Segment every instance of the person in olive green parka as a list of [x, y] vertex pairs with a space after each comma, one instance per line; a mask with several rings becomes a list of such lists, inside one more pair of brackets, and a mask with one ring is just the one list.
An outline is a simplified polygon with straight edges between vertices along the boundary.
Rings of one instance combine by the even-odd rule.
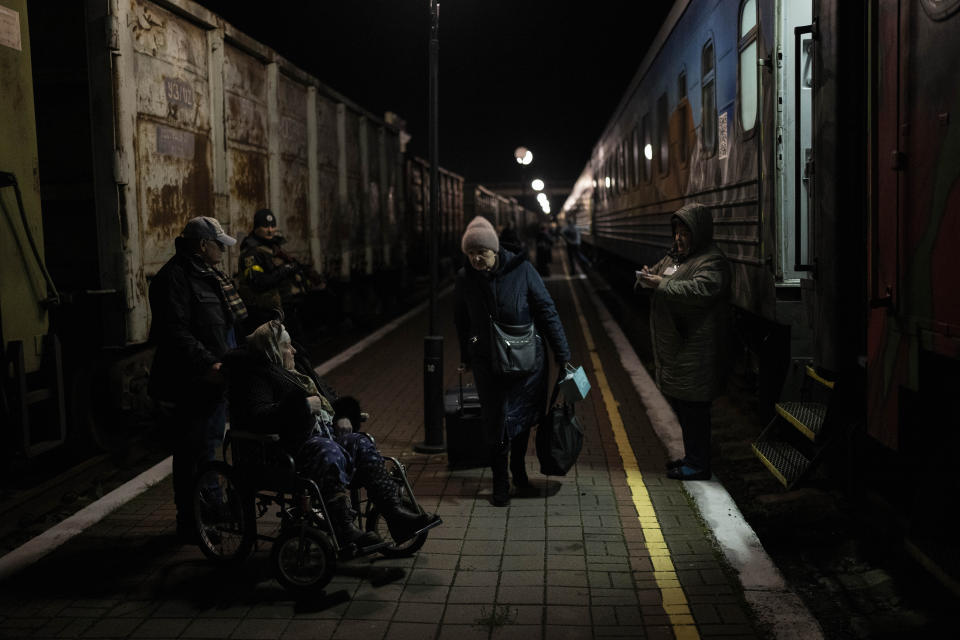
[[710, 209], [697, 203], [682, 206], [671, 218], [674, 243], [667, 255], [652, 267], [645, 266], [637, 275], [637, 284], [652, 292], [650, 322], [657, 385], [675, 412], [681, 426], [685, 457], [668, 463], [668, 478], [697, 480], [710, 478], [710, 405], [722, 388], [722, 355], [725, 351], [731, 271], [726, 255], [713, 243], [713, 221]]

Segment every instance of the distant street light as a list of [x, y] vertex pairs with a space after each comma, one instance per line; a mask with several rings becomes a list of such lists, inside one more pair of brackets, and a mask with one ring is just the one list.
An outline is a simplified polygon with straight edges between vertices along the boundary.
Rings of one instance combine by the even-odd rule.
[[515, 158], [518, 164], [524, 165], [528, 165], [532, 163], [533, 157], [532, 152], [528, 149], [520, 145], [515, 151]]
[[532, 163], [533, 155], [530, 150], [523, 146], [520, 146], [515, 149], [514, 156], [518, 164], [521, 165], [521, 179], [520, 184], [521, 192], [520, 203], [521, 207], [525, 207], [526, 187], [526, 176], [524, 168]]
[[543, 190], [545, 186], [544, 181], [540, 179], [536, 179], [532, 181], [531, 186], [534, 190], [539, 192]]

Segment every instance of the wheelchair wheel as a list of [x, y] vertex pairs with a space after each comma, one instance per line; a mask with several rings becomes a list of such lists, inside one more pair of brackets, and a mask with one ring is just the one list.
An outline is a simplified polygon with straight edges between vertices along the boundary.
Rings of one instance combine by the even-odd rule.
[[[428, 532], [424, 532], [400, 544], [396, 544], [392, 539], [385, 519], [376, 507], [371, 505], [367, 513], [365, 527], [367, 531], [376, 531], [383, 540], [390, 543], [378, 551], [387, 557], [406, 557], [412, 555], [421, 549], [427, 540]], [[399, 485], [398, 489], [401, 495], [401, 502], [403, 506], [414, 512], [420, 512], [411, 496], [407, 492], [405, 486]]]
[[241, 561], [250, 556], [256, 537], [256, 520], [253, 496], [241, 488], [237, 483], [235, 470], [223, 461], [207, 461], [200, 465], [194, 485], [194, 514], [200, 549], [211, 560], [221, 563]]
[[280, 535], [273, 544], [271, 554], [278, 580], [284, 588], [297, 595], [315, 594], [321, 591], [331, 580], [335, 563], [335, 557], [333, 545], [328, 535], [312, 527], [292, 527]]

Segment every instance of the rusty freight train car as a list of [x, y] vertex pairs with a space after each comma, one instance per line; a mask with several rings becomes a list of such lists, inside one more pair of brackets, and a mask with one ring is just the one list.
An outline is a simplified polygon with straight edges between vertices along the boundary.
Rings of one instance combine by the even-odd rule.
[[787, 488], [798, 485], [821, 459], [832, 461], [834, 474], [891, 507], [890, 525], [904, 534], [904, 548], [941, 575], [960, 576], [949, 520], [956, 508], [941, 504], [941, 495], [957, 495], [952, 458], [958, 446], [959, 411], [952, 397], [960, 386], [960, 308], [954, 254], [960, 235], [960, 76], [960, 1], [873, 0], [864, 3], [835, 0], [677, 0], [563, 207], [563, 216], [576, 218], [592, 251], [624, 276], [662, 256], [671, 243], [669, 215], [687, 201], [699, 201], [713, 208], [716, 240], [734, 265], [733, 298], [739, 335], [759, 372], [759, 392], [770, 400], [773, 418], [753, 446], [759, 458]]
[[[124, 440], [133, 422], [151, 411], [144, 391], [150, 367], [148, 287], [152, 277], [173, 253], [174, 240], [189, 217], [215, 215], [230, 234], [241, 238], [250, 231], [255, 210], [268, 206], [276, 213], [287, 251], [325, 276], [338, 304], [349, 310], [380, 308], [384, 290], [395, 297], [427, 270], [420, 262], [429, 194], [427, 162], [407, 158], [401, 120], [376, 116], [191, 0], [93, 0], [65, 3], [1, 0], [5, 25], [18, 23], [19, 49], [1, 43], [0, 54], [17, 64], [6, 66], [0, 111], [4, 114], [2, 168], [18, 177], [31, 233], [42, 251], [9, 253], [22, 276], [16, 284], [4, 266], [2, 315], [5, 341], [13, 343], [14, 355], [25, 354], [24, 376], [39, 371], [47, 335], [63, 343], [63, 361], [51, 369], [65, 381], [53, 394], [72, 417], [70, 429], [74, 434], [93, 433], [97, 445], [109, 448]], [[37, 381], [34, 389], [5, 377], [4, 389], [26, 400], [4, 405], [4, 415], [22, 422], [23, 435], [5, 428], [6, 450], [33, 455], [67, 441], [66, 426], [49, 437], [36, 435], [47, 418], [35, 414], [32, 431], [26, 399], [50, 397], [53, 384]], [[462, 178], [441, 169], [442, 252], [454, 256], [463, 224]], [[48, 312], [51, 289], [44, 282], [44, 264], [62, 293], [62, 304]], [[236, 272], [237, 247], [226, 253], [224, 271]], [[3, 188], [3, 209], [14, 216], [16, 203]], [[29, 94], [36, 94], [35, 131]], [[16, 228], [17, 236], [27, 247], [25, 230]], [[26, 304], [27, 288], [36, 301]]]

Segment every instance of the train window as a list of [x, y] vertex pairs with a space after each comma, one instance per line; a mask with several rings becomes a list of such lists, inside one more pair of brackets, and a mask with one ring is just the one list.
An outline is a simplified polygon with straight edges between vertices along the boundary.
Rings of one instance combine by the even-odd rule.
[[642, 117], [642, 135], [643, 147], [642, 151], [644, 159], [643, 162], [643, 177], [646, 182], [652, 181], [652, 165], [653, 151], [651, 141], [651, 128], [649, 122], [650, 118], [648, 113]]
[[620, 154], [618, 159], [620, 164], [620, 192], [627, 191], [627, 141], [625, 140], [620, 143]]
[[687, 113], [689, 106], [687, 95], [686, 73], [683, 69], [678, 76], [678, 102], [677, 110], [679, 123], [678, 134], [678, 161], [681, 166], [686, 166], [688, 149], [687, 138]]
[[739, 116], [741, 127], [745, 133], [751, 131], [755, 127], [758, 107], [757, 101], [758, 63], [758, 32], [756, 0], [745, 0], [741, 6], [740, 20], [739, 61], [739, 103], [740, 107]]
[[633, 186], [637, 186], [640, 181], [640, 167], [639, 156], [640, 150], [639, 133], [636, 124], [632, 130], [630, 138], [630, 147], [628, 151], [630, 180]]
[[716, 106], [714, 48], [712, 40], [708, 40], [703, 48], [701, 58], [701, 124], [702, 128], [701, 137], [702, 151], [705, 156], [712, 156], [716, 152], [717, 136], [717, 111]]
[[657, 105], [657, 133], [658, 169], [661, 174], [666, 174], [669, 169], [669, 139], [668, 106], [666, 93], [664, 93], [658, 98]]

